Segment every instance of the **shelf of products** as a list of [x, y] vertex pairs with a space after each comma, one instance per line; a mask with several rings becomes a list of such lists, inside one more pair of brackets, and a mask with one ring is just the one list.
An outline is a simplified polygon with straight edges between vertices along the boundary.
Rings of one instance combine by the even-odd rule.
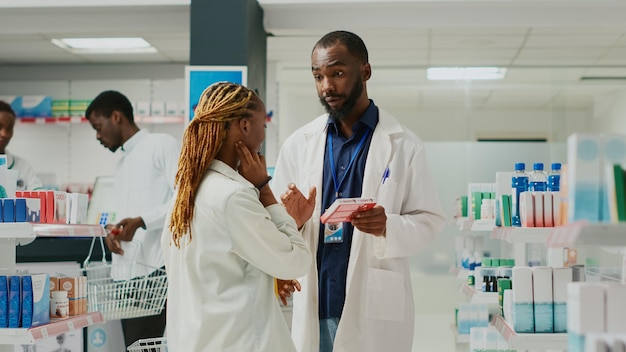
[[626, 223], [614, 224], [589, 224], [585, 222], [576, 222], [555, 228], [547, 239], [546, 242], [549, 247], [569, 247], [582, 245], [609, 246], [626, 247]]
[[32, 231], [36, 237], [106, 237], [106, 230], [100, 225], [82, 224], [73, 224], [69, 225], [63, 224], [46, 224], [32, 223]]
[[4, 328], [0, 329], [0, 345], [33, 344], [38, 340], [68, 332], [75, 330], [84, 328], [88, 326], [105, 322], [102, 314], [98, 312], [92, 312], [82, 315], [69, 317], [63, 320], [27, 329], [22, 329]]
[[[88, 123], [87, 118], [80, 116], [65, 116], [61, 117], [20, 117], [15, 121], [22, 124], [46, 124], [69, 123]], [[135, 116], [134, 119], [136, 123], [157, 124], [167, 124], [184, 123], [184, 116]]]
[[459, 229], [461, 231], [483, 232], [487, 232], [492, 231], [495, 226], [495, 219], [490, 219], [472, 220], [466, 217], [456, 218], [456, 225]]
[[497, 329], [507, 342], [509, 346], [509, 348], [521, 350], [548, 350], [552, 349], [557, 350], [566, 350], [568, 345], [566, 333], [552, 334], [542, 334], [544, 333], [532, 334], [528, 333], [520, 334], [516, 333], [506, 320], [501, 315], [494, 315], [492, 321], [492, 325]]
[[[0, 223], [0, 269], [7, 273], [14, 273], [16, 257], [15, 252], [15, 245], [24, 245], [30, 243], [38, 236], [65, 237], [84, 237], [107, 236], [102, 226], [98, 225], [48, 224], [30, 223]], [[28, 329], [16, 329], [0, 328], [0, 352], [13, 351], [13, 344], [32, 344], [37, 340], [82, 328], [95, 324], [105, 322], [102, 313], [94, 312], [83, 315], [72, 317], [64, 320]]]
[[514, 244], [523, 244], [530, 243], [545, 244], [548, 238], [555, 228], [553, 227], [495, 227], [491, 233], [491, 238], [505, 241]]
[[483, 219], [481, 220], [475, 220], [472, 222], [470, 230], [473, 231], [485, 232], [489, 232], [493, 230], [495, 226], [495, 220], [493, 219]]
[[462, 293], [473, 303], [478, 303], [491, 304], [498, 305], [498, 296], [497, 292], [484, 292], [478, 291], [473, 287], [466, 284], [463, 284], [460, 289], [461, 293]]

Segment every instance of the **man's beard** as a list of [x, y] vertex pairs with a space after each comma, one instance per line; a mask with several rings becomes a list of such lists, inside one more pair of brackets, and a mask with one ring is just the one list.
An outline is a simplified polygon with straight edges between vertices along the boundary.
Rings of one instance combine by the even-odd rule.
[[[331, 119], [336, 122], [340, 122], [344, 120], [351, 113], [363, 91], [363, 84], [361, 80], [357, 79], [353, 86], [350, 94], [342, 105], [336, 109], [334, 109], [326, 102], [325, 97], [321, 96], [319, 98], [326, 111]], [[332, 95], [328, 95], [332, 97], [337, 97]]]

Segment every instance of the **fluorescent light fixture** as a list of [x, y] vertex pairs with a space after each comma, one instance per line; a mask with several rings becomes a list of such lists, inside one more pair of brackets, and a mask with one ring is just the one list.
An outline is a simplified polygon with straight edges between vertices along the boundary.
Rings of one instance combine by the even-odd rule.
[[506, 73], [506, 68], [490, 67], [436, 67], [436, 68], [427, 68], [427, 79], [430, 80], [498, 80], [503, 79]]
[[142, 38], [136, 37], [111, 37], [107, 38], [74, 38], [52, 39], [52, 43], [64, 49], [76, 54], [121, 54], [152, 53], [157, 52], [156, 48], [152, 47], [147, 41]]

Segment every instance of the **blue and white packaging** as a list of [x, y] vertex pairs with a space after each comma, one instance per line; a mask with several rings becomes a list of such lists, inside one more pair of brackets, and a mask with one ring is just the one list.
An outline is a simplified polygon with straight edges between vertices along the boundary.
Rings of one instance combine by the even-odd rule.
[[533, 282], [533, 271], [531, 267], [521, 266], [514, 266], [512, 272], [512, 279], [513, 283], [512, 288], [512, 321], [514, 330], [518, 333], [534, 333], [534, 327]]
[[553, 291], [554, 313], [554, 333], [563, 333], [567, 332], [567, 284], [572, 282], [573, 275], [571, 267], [553, 267], [552, 270]]
[[15, 203], [15, 222], [27, 222], [27, 212], [26, 199], [24, 198], [18, 198], [14, 199]]
[[8, 298], [9, 294], [8, 287], [8, 278], [4, 275], [0, 275], [0, 328], [4, 328], [8, 327]]
[[20, 113], [17, 117], [48, 117], [52, 116], [52, 96], [22, 96], [22, 108]]
[[37, 198], [26, 198], [26, 221], [28, 222], [39, 223], [41, 219], [41, 199]]
[[3, 222], [7, 223], [11, 223], [15, 222], [15, 199], [9, 198], [3, 198], [5, 199], [1, 199], [2, 203], [2, 208], [3, 214], [2, 216]]
[[534, 313], [534, 317], [535, 333], [554, 333], [554, 327], [553, 293], [552, 288], [553, 288], [552, 267], [533, 267], [533, 291]]
[[50, 295], [49, 278], [48, 274], [32, 274], [22, 276], [22, 328], [28, 328], [50, 323]]
[[600, 198], [602, 182], [601, 172], [603, 163], [602, 139], [600, 135], [575, 133], [569, 136], [567, 141], [568, 163], [568, 192], [567, 197], [569, 201], [567, 218], [570, 223], [579, 220], [586, 220], [592, 223], [600, 222], [601, 210]]
[[9, 280], [8, 313], [8, 328], [19, 328], [21, 321], [21, 276], [9, 276]]

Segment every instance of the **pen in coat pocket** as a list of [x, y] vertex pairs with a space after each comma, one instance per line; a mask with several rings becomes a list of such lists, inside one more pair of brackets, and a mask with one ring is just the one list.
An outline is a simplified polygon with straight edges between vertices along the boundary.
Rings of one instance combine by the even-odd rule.
[[382, 183], [383, 185], [388, 177], [389, 177], [390, 173], [388, 166], [383, 173]]

